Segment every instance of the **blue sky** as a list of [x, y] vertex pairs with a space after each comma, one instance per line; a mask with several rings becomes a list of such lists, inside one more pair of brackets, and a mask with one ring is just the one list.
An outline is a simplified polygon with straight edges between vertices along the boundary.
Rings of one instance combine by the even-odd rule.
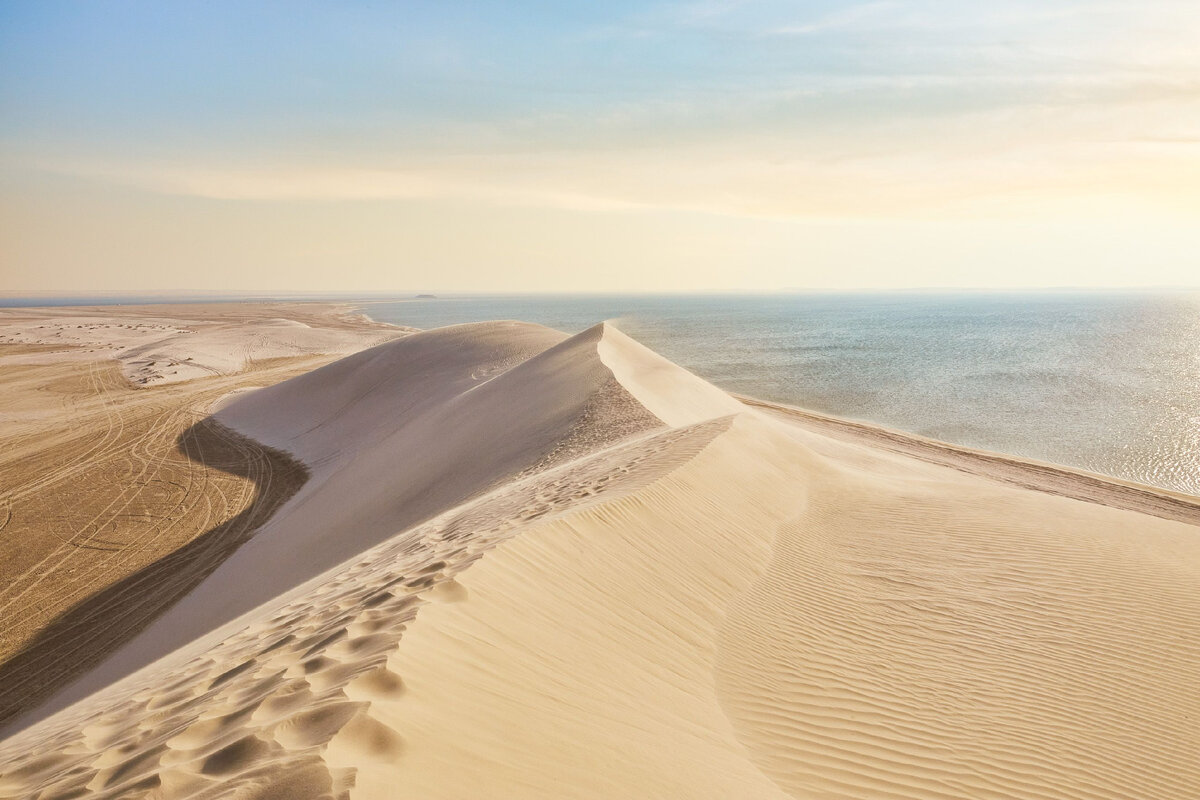
[[1068, 2], [680, 2], [676, 3], [0, 3], [0, 195], [5, 288], [212, 288], [626, 290], [816, 287], [1195, 284], [1200, 273], [1200, 5], [1175, 0]]

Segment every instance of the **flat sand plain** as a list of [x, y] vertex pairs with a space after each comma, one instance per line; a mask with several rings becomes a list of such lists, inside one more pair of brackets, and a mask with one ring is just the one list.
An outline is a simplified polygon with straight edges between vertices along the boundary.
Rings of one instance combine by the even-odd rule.
[[11, 722], [0, 745], [0, 793], [15, 797], [464, 798], [1186, 798], [1200, 791], [1200, 500], [730, 396], [603, 324], [572, 337], [534, 325], [499, 321], [415, 333], [224, 402], [211, 421], [214, 431], [302, 464], [309, 478], [240, 546], [103, 660]]

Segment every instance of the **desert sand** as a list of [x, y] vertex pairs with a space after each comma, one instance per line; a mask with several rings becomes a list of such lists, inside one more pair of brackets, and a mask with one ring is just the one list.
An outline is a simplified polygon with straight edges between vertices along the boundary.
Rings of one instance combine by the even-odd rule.
[[[277, 497], [175, 602], [155, 606], [112, 648], [8, 719], [0, 746], [0, 795], [16, 797], [469, 798], [1187, 798], [1200, 790], [1200, 500], [730, 396], [603, 324], [572, 337], [528, 323], [497, 321], [398, 336], [302, 374], [235, 372], [251, 361], [204, 356], [220, 375], [129, 392], [145, 395], [203, 387], [209, 428], [294, 477], [284, 496], [260, 487], [254, 498]], [[74, 411], [10, 410], [3, 424], [39, 427]], [[46, 359], [45, 341], [20, 339], [22, 365]], [[145, 377], [144, 350], [122, 368], [130, 381]], [[208, 525], [258, 499], [211, 511]]]

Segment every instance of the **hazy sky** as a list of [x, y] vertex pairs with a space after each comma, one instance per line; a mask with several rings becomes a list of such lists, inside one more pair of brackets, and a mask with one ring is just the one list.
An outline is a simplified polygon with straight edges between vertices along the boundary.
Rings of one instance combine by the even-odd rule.
[[229, 2], [7, 2], [0, 3], [0, 290], [692, 290], [925, 286], [1200, 285], [1200, 4], [1194, 0], [883, 0], [879, 2]]

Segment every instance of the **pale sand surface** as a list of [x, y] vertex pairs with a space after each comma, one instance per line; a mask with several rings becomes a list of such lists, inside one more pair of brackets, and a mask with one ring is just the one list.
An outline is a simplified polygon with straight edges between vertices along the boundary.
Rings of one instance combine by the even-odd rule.
[[[0, 309], [0, 369], [12, 364], [37, 363], [48, 347], [59, 353], [59, 360], [116, 359], [125, 377], [135, 385], [150, 386], [242, 372], [252, 361], [319, 354], [347, 354], [394, 337], [397, 328], [371, 322], [339, 305], [298, 303], [213, 303], [209, 304], [112, 306]], [[39, 348], [38, 355], [16, 351], [6, 353], [3, 344]]]
[[485, 323], [417, 333], [267, 388], [225, 399], [215, 419], [242, 437], [302, 461], [312, 476], [246, 543], [106, 661], [14, 725], [0, 748], [0, 793], [18, 797], [412, 797], [1181, 798], [1200, 796], [1200, 504], [1187, 498], [774, 406], [741, 403], [603, 325], [572, 337], [523, 323]]

